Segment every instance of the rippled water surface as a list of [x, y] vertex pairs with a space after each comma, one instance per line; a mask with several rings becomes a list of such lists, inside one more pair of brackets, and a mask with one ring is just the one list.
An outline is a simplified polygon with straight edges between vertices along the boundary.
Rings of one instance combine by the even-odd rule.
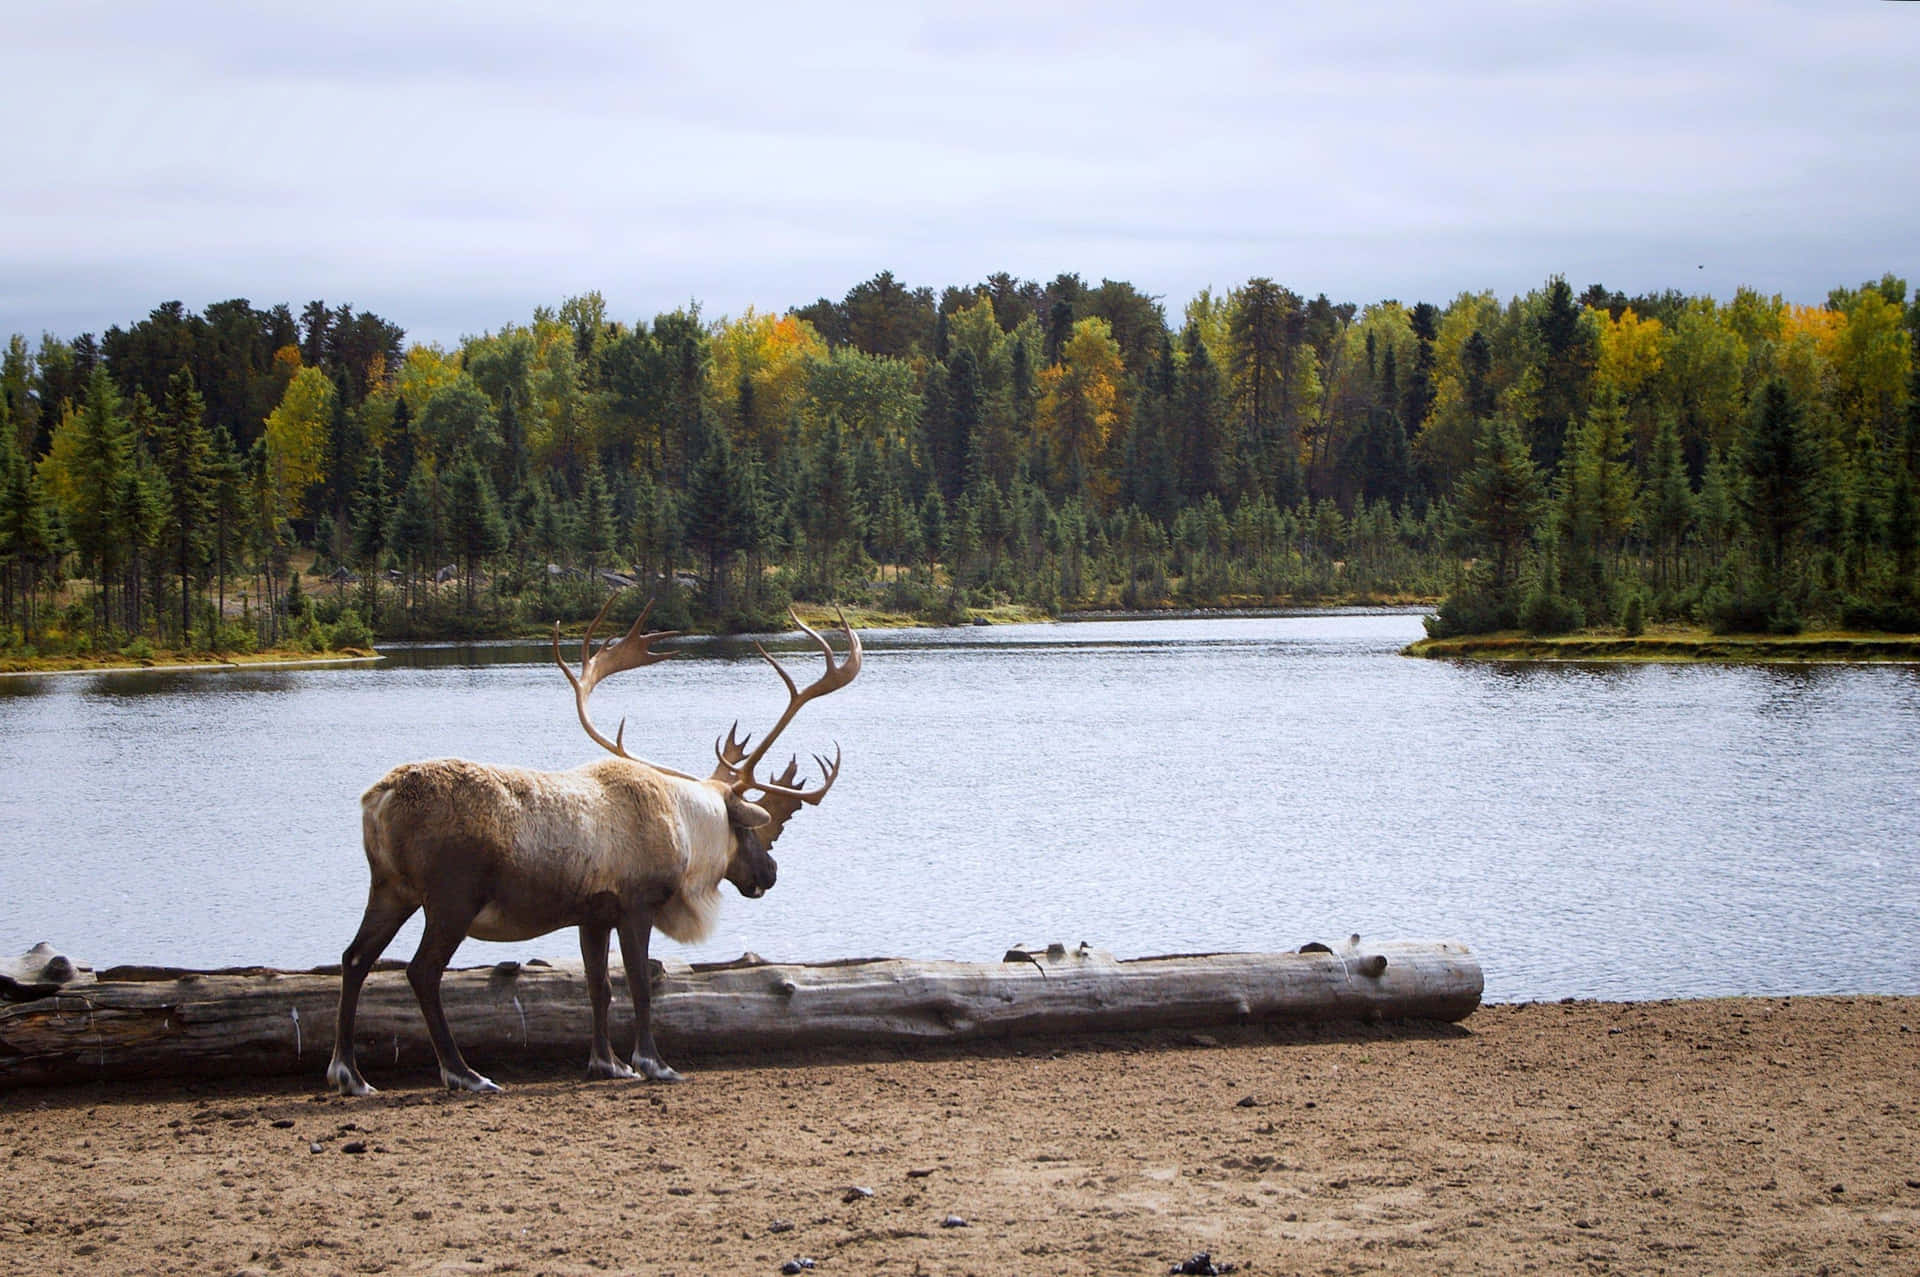
[[[762, 901], [727, 896], [713, 940], [691, 949], [656, 940], [665, 957], [806, 959], [887, 954], [991, 960], [1013, 941], [1084, 940], [1120, 954], [1283, 948], [1344, 935], [1465, 940], [1485, 965], [1488, 999], [1920, 991], [1920, 677], [1914, 667], [1460, 666], [1397, 656], [1421, 631], [1413, 615], [1322, 615], [870, 633], [860, 681], [803, 711], [783, 743], [804, 752], [842, 743], [846, 769], [829, 800], [796, 816], [779, 845], [780, 884]], [[0, 679], [0, 948], [16, 952], [43, 938], [88, 962], [309, 965], [337, 960], [365, 901], [357, 796], [394, 763], [439, 755], [558, 768], [593, 758], [564, 682], [539, 647], [416, 650], [375, 668]], [[595, 696], [603, 725], [626, 715], [632, 752], [702, 775], [729, 721], [764, 728], [785, 703], [775, 676], [740, 644], [693, 643], [691, 658], [619, 676]], [[456, 961], [577, 956], [570, 931], [518, 946], [468, 942]], [[417, 919], [388, 952], [410, 953]], [[789, 648], [797, 674], [818, 658]]]

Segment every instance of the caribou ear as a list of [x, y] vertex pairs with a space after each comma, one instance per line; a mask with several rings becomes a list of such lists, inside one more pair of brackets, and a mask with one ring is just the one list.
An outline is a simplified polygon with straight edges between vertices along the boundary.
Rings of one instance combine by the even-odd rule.
[[765, 808], [744, 799], [737, 794], [729, 792], [726, 798], [729, 821], [737, 827], [745, 829], [757, 829], [765, 827], [772, 822], [772, 816]]

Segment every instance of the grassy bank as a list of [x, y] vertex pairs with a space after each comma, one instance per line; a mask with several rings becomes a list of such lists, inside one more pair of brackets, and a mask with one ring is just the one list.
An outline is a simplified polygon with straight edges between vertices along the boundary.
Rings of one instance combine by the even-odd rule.
[[122, 651], [30, 657], [0, 657], [0, 675], [153, 670], [215, 670], [247, 667], [326, 664], [374, 659], [378, 654], [369, 648], [351, 648], [318, 654], [307, 648], [288, 647], [245, 653], [153, 649], [150, 655], [131, 657]]
[[1920, 636], [1836, 631], [1808, 632], [1792, 636], [1714, 634], [1704, 629], [1660, 628], [1638, 636], [1591, 631], [1553, 637], [1532, 636], [1516, 632], [1421, 640], [1404, 649], [1405, 656], [1492, 661], [1570, 662], [1759, 662], [1814, 663], [1920, 662]]

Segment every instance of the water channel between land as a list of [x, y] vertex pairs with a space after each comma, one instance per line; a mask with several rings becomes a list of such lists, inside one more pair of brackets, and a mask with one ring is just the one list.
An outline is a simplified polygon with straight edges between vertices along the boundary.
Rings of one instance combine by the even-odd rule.
[[[697, 947], [656, 940], [656, 956], [711, 961], [750, 950], [775, 961], [886, 955], [994, 960], [1015, 941], [1084, 941], [1119, 955], [1288, 948], [1347, 935], [1464, 940], [1481, 957], [1489, 1000], [1920, 991], [1920, 667], [1904, 666], [1469, 665], [1397, 656], [1422, 630], [1412, 614], [1321, 614], [868, 632], [866, 669], [853, 686], [804, 710], [781, 744], [802, 754], [844, 748], [845, 770], [830, 798], [796, 816], [779, 844], [780, 884], [762, 901], [726, 895], [715, 936]], [[394, 763], [437, 755], [563, 768], [597, 755], [575, 721], [570, 691], [539, 644], [401, 649], [376, 667], [0, 679], [0, 947], [18, 953], [41, 939], [91, 963], [308, 966], [337, 960], [365, 901], [357, 796]], [[624, 717], [634, 753], [701, 774], [731, 720], [761, 731], [786, 703], [777, 679], [741, 641], [684, 641], [689, 657], [609, 680], [594, 697], [603, 724]], [[521, 945], [466, 944], [455, 963], [578, 956], [570, 931]], [[819, 657], [783, 639], [775, 649], [802, 678]], [[411, 953], [417, 918], [388, 951]]]

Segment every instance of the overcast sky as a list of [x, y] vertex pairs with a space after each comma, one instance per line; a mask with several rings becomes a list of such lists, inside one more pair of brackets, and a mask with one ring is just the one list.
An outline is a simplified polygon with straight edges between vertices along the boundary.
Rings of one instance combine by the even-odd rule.
[[1632, 292], [1670, 287], [1727, 298], [1742, 283], [1804, 302], [1890, 270], [1920, 281], [1920, 4], [1876, 0], [1557, 3], [1177, 4], [657, 4], [574, 0], [542, 15], [523, 2], [144, 3], [10, 0], [0, 10], [0, 333], [75, 335], [137, 320], [163, 300], [351, 303], [439, 343], [528, 319], [534, 306], [598, 288], [615, 318], [638, 320], [698, 299], [709, 317], [835, 298], [881, 270], [937, 289], [1005, 270], [1026, 278], [1123, 278], [1177, 310], [1200, 287], [1231, 288], [1258, 274], [1337, 300], [1448, 300], [1463, 289], [1523, 294], [1553, 274]]

